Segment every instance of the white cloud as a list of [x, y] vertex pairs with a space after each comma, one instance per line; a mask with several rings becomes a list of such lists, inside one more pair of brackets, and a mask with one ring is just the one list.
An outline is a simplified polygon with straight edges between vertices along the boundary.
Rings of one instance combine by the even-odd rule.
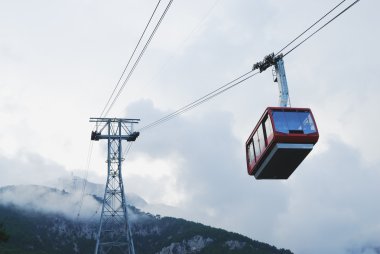
[[[170, 164], [174, 161], [176, 165], [171, 177], [175, 176], [176, 182], [174, 192], [183, 196], [182, 202], [177, 205], [180, 211], [176, 210], [175, 214], [186, 218], [245, 233], [257, 239], [267, 240], [271, 233], [272, 227], [276, 222], [270, 218], [286, 209], [287, 194], [288, 190], [282, 182], [255, 182], [253, 178], [247, 175], [245, 166], [244, 147], [234, 136], [232, 132], [232, 114], [223, 112], [216, 111], [194, 118], [180, 117], [154, 129], [143, 132], [138, 143], [133, 149], [129, 158], [131, 166], [145, 170], [140, 174], [145, 176], [154, 170], [159, 172], [160, 168], [149, 168], [150, 162], [156, 159], [165, 160]], [[129, 185], [133, 192], [139, 193], [143, 198], [151, 192], [158, 196], [165, 197], [168, 191], [173, 192], [173, 188], [168, 189], [164, 179], [141, 178], [137, 179], [126, 175], [126, 181], [133, 182]], [[141, 101], [129, 106], [128, 113], [133, 114], [134, 110], [146, 109], [141, 114], [152, 116], [161, 115], [165, 112], [157, 111], [149, 101]], [[137, 162], [143, 154], [149, 159], [145, 160], [140, 167]], [[150, 188], [140, 188], [137, 192], [135, 185], [150, 186]], [[160, 202], [166, 203], [164, 199]], [[175, 133], [171, 130], [175, 128]]]
[[0, 186], [8, 185], [31, 184], [43, 184], [59, 178], [57, 177], [66, 176], [68, 173], [63, 167], [56, 163], [37, 154], [24, 151], [19, 151], [16, 155], [11, 157], [6, 157], [0, 154], [0, 172], [1, 176], [0, 181]]
[[[81, 198], [81, 192], [69, 193], [65, 192], [62, 190], [54, 189], [46, 187], [34, 185], [21, 185], [19, 186], [8, 186], [1, 189], [0, 194], [0, 203], [3, 205], [11, 205], [25, 210], [34, 211], [45, 213], [51, 213], [63, 215], [70, 219], [76, 219], [78, 215], [79, 205]], [[81, 219], [98, 219], [100, 204], [91, 196], [86, 195], [84, 197], [79, 217]]]
[[[242, 233], [257, 239], [302, 251], [312, 249], [328, 252], [329, 247], [337, 253], [352, 250], [362, 253], [373, 250], [362, 246], [376, 246], [379, 227], [375, 214], [380, 207], [367, 193], [379, 194], [376, 182], [379, 165], [377, 127], [380, 123], [378, 118], [377, 96], [380, 92], [377, 74], [379, 53], [376, 49], [380, 42], [378, 1], [360, 1], [357, 5], [335, 21], [315, 37], [285, 58], [285, 65], [293, 106], [311, 107], [317, 120], [321, 137], [316, 149], [287, 182], [256, 182], [245, 173], [243, 142], [266, 106], [277, 104], [277, 90], [271, 79], [270, 70], [189, 113], [141, 135], [133, 148], [126, 166], [126, 189], [133, 191], [153, 202], [176, 205], [175, 214]], [[40, 0], [32, 3], [0, 2], [0, 56], [0, 174], [0, 184], [40, 183], [65, 173], [65, 169], [84, 170], [91, 126], [87, 118], [99, 114], [113, 88], [156, 2], [115, 1], [111, 3], [98, 1], [71, 1], [53, 2]], [[195, 33], [191, 33], [216, 1], [175, 2], [111, 114], [117, 118], [128, 104], [128, 117], [137, 117], [148, 123], [199, 97], [249, 70], [254, 62], [260, 60], [267, 54], [280, 48], [311, 24], [334, 4], [329, 1], [220, 1]], [[101, 183], [105, 173], [105, 150], [95, 149], [89, 175]], [[312, 243], [298, 241], [297, 237], [310, 236]], [[337, 234], [335, 242], [329, 241], [327, 231]]]
[[[380, 221], [377, 215], [380, 211], [375, 199], [380, 190], [376, 180], [380, 177], [378, 165], [369, 167], [358, 151], [337, 139], [327, 139], [328, 147], [318, 152], [318, 144], [313, 152], [287, 181], [257, 181], [247, 175], [245, 166], [244, 147], [236, 138], [232, 132], [231, 114], [218, 111], [196, 117], [179, 116], [176, 120], [162, 125], [154, 129], [143, 132], [138, 143], [133, 149], [129, 158], [134, 175], [127, 175], [126, 180], [131, 190], [143, 196], [153, 194], [161, 197], [161, 202], [165, 203], [167, 195], [178, 192], [185, 196], [174, 211], [168, 213], [246, 234], [256, 239], [292, 249], [297, 253], [319, 253], [324, 252], [345, 253], [356, 246], [366, 246], [367, 241], [374, 241], [375, 246], [380, 244], [374, 237], [380, 233]], [[150, 116], [165, 115], [153, 107], [153, 104], [145, 100], [133, 104], [128, 107], [128, 112], [132, 113], [138, 109], [146, 109], [142, 113]], [[158, 159], [171, 165], [175, 162], [176, 167], [171, 167], [171, 174], [159, 178], [149, 177], [149, 172], [160, 171], [160, 165], [153, 163]], [[170, 179], [175, 179], [176, 184], [167, 189]], [[142, 156], [146, 159], [139, 161]]]
[[380, 243], [376, 236], [380, 234], [380, 221], [377, 215], [380, 211], [380, 207], [376, 204], [376, 197], [380, 190], [377, 180], [380, 176], [379, 165], [368, 167], [364, 164], [357, 150], [351, 148], [339, 141], [333, 139], [328, 150], [304, 162], [301, 173], [296, 175], [289, 186], [290, 190], [287, 211], [278, 216], [278, 222], [276, 232], [279, 242], [283, 244], [287, 243], [289, 247], [300, 253], [319, 253], [324, 252], [345, 253], [355, 245], [365, 246], [368, 241], [373, 241], [378, 247]]

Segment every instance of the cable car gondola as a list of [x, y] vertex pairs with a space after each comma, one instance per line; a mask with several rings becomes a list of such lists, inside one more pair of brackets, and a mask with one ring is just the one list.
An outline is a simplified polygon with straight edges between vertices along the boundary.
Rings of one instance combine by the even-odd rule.
[[268, 107], [246, 142], [247, 171], [249, 175], [254, 175], [256, 179], [287, 179], [310, 152], [317, 141], [319, 137], [318, 131], [311, 109], [303, 108], [275, 107]]
[[307, 108], [297, 108], [287, 107], [290, 103], [287, 83], [282, 54], [275, 56], [273, 53], [265, 57], [263, 61], [254, 64], [253, 70], [257, 69], [261, 72], [274, 65], [275, 80], [278, 84], [279, 92], [279, 107], [268, 107], [251, 133], [245, 144], [247, 169], [249, 175], [254, 175], [256, 179], [287, 179], [295, 170], [310, 152], [318, 140], [319, 136], [318, 130], [311, 110]]

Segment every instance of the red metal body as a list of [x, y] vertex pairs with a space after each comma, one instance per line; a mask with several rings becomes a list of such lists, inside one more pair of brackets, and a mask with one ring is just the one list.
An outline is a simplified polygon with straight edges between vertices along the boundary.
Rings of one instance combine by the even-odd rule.
[[[302, 148], [302, 144], [308, 144], [313, 145], [318, 141], [319, 135], [313, 114], [310, 109], [306, 108], [274, 107], [268, 107], [265, 111], [246, 142], [246, 147], [247, 169], [249, 175], [253, 175], [258, 179], [287, 179], [295, 169], [307, 155], [311, 149], [306, 150]], [[285, 129], [290, 125], [295, 123], [294, 119], [299, 121], [296, 129]], [[272, 162], [271, 169], [267, 169], [262, 165], [265, 160], [265, 165], [270, 164], [270, 160], [276, 161], [274, 165]], [[286, 145], [279, 150], [273, 151], [274, 149], [278, 149], [278, 144]], [[265, 175], [265, 170], [272, 172]], [[257, 171], [260, 167], [260, 176]], [[280, 124], [282, 124], [283, 129], [280, 129]], [[257, 144], [262, 149], [257, 149]], [[287, 145], [292, 148], [286, 148]], [[308, 131], [305, 131], [307, 126]], [[300, 147], [295, 147], [297, 145]]]

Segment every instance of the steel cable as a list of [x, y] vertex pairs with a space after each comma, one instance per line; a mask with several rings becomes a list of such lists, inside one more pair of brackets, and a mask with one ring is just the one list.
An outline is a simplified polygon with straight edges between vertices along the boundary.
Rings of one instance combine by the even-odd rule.
[[116, 95], [112, 101], [110, 105], [104, 114], [104, 116], [107, 116], [109, 112], [110, 111], [126, 85], [134, 71], [141, 59], [151, 41], [155, 34], [162, 21], [169, 9], [173, 1], [174, 0], [170, 0], [164, 11], [155, 27], [150, 36], [139, 55], [132, 68], [128, 74], [126, 78], [123, 82], [122, 85]]
[[299, 43], [286, 53], [285, 53], [283, 57], [287, 56], [290, 53], [301, 45], [313, 36], [320, 31], [337, 18], [353, 6], [361, 0], [357, 0], [351, 4], [344, 9], [335, 16], [332, 18], [322, 26], [315, 31]]
[[139, 131], [143, 131], [154, 127], [165, 122], [170, 120], [175, 117], [188, 111], [198, 106], [228, 90], [249, 79], [258, 74], [260, 72], [256, 72], [250, 71], [246, 73], [233, 80], [222, 86], [214, 90], [194, 101], [182, 107], [174, 112], [163, 117], [151, 123], [146, 125], [139, 130]]
[[137, 44], [134, 49], [118, 81], [111, 94], [107, 102], [100, 115], [100, 117], [102, 117], [113, 96], [121, 81], [137, 49], [144, 36], [146, 31], [150, 24], [152, 20], [154, 15], [156, 12], [161, 1], [162, 0], [159, 0], [148, 22], [145, 27], [143, 32], [140, 37]]
[[[248, 79], [258, 74], [260, 72], [256, 72], [249, 76], [243, 79], [242, 78], [247, 75], [253, 73], [250, 71], [220, 87], [214, 90], [194, 101], [163, 117], [157, 120], [142, 127], [139, 131], [143, 131], [154, 127], [170, 120], [175, 117], [188, 111], [198, 106], [224, 92], [239, 84]], [[286, 53], [285, 53], [283, 57], [287, 56], [291, 52], [309, 39], [349, 9], [358, 2], [361, 0], [357, 0], [351, 4], [311, 34]], [[283, 50], [287, 48], [301, 37], [322, 20], [330, 14], [347, 0], [343, 0], [314, 23], [289, 43], [276, 53], [276, 55], [280, 54]]]

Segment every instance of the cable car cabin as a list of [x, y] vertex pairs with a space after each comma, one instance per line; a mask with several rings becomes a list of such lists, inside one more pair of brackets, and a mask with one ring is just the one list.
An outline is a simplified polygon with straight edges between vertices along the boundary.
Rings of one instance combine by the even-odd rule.
[[274, 107], [268, 107], [246, 142], [246, 147], [247, 167], [249, 175], [254, 175], [256, 179], [287, 179], [294, 171], [309, 153], [319, 138], [318, 130], [312, 113], [310, 109], [304, 108]]

